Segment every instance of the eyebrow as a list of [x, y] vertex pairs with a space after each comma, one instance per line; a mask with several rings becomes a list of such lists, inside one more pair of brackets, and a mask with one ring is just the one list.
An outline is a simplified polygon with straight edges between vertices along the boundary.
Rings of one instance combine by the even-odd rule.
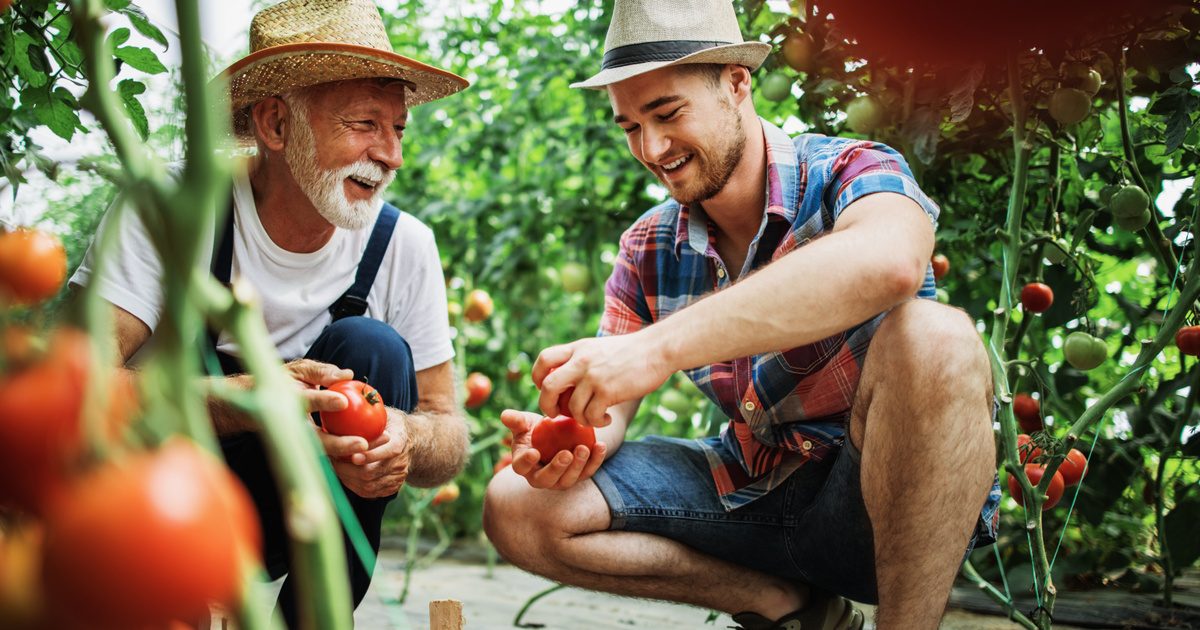
[[[656, 99], [642, 106], [639, 111], [646, 113], [654, 110], [666, 104], [684, 100], [684, 97], [679, 95], [668, 95]], [[614, 118], [614, 122], [619, 124], [628, 121], [627, 117], [617, 114]]]

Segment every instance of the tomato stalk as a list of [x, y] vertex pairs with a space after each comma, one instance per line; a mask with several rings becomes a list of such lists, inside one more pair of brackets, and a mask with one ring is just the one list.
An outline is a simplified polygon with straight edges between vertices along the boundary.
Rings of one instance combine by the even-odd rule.
[[1028, 630], [1037, 630], [1037, 626], [1016, 608], [1011, 597], [1007, 596], [985, 580], [978, 572], [968, 558], [962, 566], [962, 572], [966, 578], [972, 582], [985, 594], [1001, 606], [1004, 611], [1008, 614], [1008, 618]]
[[1160, 454], [1154, 481], [1155, 485], [1155, 524], [1160, 554], [1160, 563], [1163, 570], [1164, 581], [1163, 588], [1163, 604], [1167, 609], [1173, 606], [1172, 595], [1175, 571], [1170, 549], [1166, 542], [1165, 503], [1164, 491], [1165, 469], [1168, 461], [1175, 453], [1182, 441], [1182, 433], [1192, 415], [1200, 388], [1200, 369], [1193, 367], [1193, 382], [1184, 406], [1183, 413], [1178, 415], [1168, 437], [1168, 443]]

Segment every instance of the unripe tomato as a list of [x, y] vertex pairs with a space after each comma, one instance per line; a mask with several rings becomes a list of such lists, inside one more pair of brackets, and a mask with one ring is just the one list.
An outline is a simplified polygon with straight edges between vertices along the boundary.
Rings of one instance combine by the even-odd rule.
[[1087, 460], [1083, 453], [1077, 449], [1072, 448], [1067, 454], [1060, 466], [1057, 472], [1062, 474], [1065, 486], [1073, 486], [1079, 483], [1086, 473], [1087, 467]]
[[846, 126], [854, 132], [861, 134], [869, 134], [883, 125], [885, 117], [885, 112], [877, 100], [870, 96], [861, 96], [850, 102], [846, 108]]
[[1053, 291], [1049, 286], [1043, 283], [1036, 282], [1025, 285], [1020, 294], [1020, 301], [1025, 310], [1034, 313], [1041, 313], [1046, 311], [1053, 303]]
[[939, 253], [932, 255], [931, 262], [932, 272], [936, 281], [943, 278], [950, 269], [950, 261], [944, 254]]
[[1115, 216], [1114, 221], [1117, 226], [1128, 231], [1136, 231], [1145, 227], [1151, 221], [1151, 213], [1147, 210], [1138, 215], [1124, 216]]
[[1175, 343], [1181, 353], [1193, 356], [1200, 356], [1200, 326], [1192, 325], [1180, 328], [1175, 335]]
[[582, 425], [573, 418], [565, 415], [561, 415], [554, 418], [544, 417], [533, 429], [531, 437], [531, 446], [539, 452], [539, 462], [543, 465], [549, 464], [559, 452], [564, 451], [573, 452], [576, 447], [581, 445], [585, 446], [590, 450], [594, 448], [595, 442], [595, 430], [590, 426]]
[[[1065, 487], [1062, 475], [1056, 471], [1047, 490], [1046, 498], [1042, 505], [1043, 512], [1055, 506], [1061, 498]], [[1045, 471], [1044, 464], [1024, 464], [1024, 471], [1031, 484], [1035, 487], [1039, 484]], [[1020, 484], [1016, 477], [1009, 474], [1008, 485], [1011, 495], [1018, 504], [1024, 504], [1023, 495]]]
[[1136, 185], [1127, 185], [1120, 188], [1114, 193], [1109, 201], [1108, 206], [1115, 218], [1140, 216], [1148, 212], [1150, 200], [1146, 192]]
[[1107, 357], [1107, 345], [1103, 340], [1080, 330], [1069, 334], [1064, 345], [1064, 354], [1067, 362], [1077, 369], [1085, 371], [1090, 370], [1100, 365]]
[[1099, 196], [1100, 202], [1106, 207], [1108, 207], [1114, 194], [1122, 187], [1111, 184], [1104, 186], [1099, 192]]
[[791, 94], [792, 80], [781, 72], [770, 72], [763, 80], [760, 90], [764, 98], [768, 100], [778, 102], [786, 100]]
[[1058, 123], [1064, 126], [1072, 125], [1085, 119], [1091, 112], [1091, 95], [1077, 88], [1059, 88], [1052, 94], [1049, 105], [1049, 113]]
[[47, 597], [87, 621], [87, 627], [124, 628], [164, 627], [171, 620], [200, 618], [208, 613], [209, 602], [232, 606], [242, 593], [242, 559], [260, 556], [261, 534], [251, 499], [236, 477], [224, 465], [186, 439], [174, 439], [156, 452], [135, 454], [120, 461], [110, 461], [75, 481], [46, 521], [44, 580]]
[[1015, 396], [1013, 402], [1013, 412], [1022, 430], [1028, 432], [1033, 432], [1042, 430], [1044, 426], [1040, 409], [1040, 404], [1037, 400], [1026, 394], [1022, 393]]
[[806, 34], [794, 31], [787, 36], [782, 44], [781, 50], [784, 60], [790, 67], [798, 72], [810, 72], [816, 52], [816, 46], [812, 39]]
[[28, 305], [40, 302], [55, 296], [65, 279], [67, 262], [65, 250], [57, 237], [38, 230], [19, 229], [11, 232], [0, 233], [0, 305], [7, 301], [17, 304]]
[[576, 262], [568, 262], [563, 265], [560, 272], [562, 286], [565, 292], [570, 293], [584, 293], [587, 289], [590, 283], [590, 274], [586, 266]]
[[1098, 92], [1102, 84], [1102, 79], [1100, 73], [1086, 64], [1079, 62], [1071, 62], [1064, 67], [1063, 78], [1064, 84], [1068, 87], [1072, 87], [1077, 88], [1094, 97]]
[[323, 411], [319, 413], [323, 429], [328, 433], [341, 436], [353, 435], [362, 437], [370, 441], [382, 434], [386, 427], [387, 421], [386, 406], [379, 392], [365, 382], [354, 380], [345, 380], [333, 384], [327, 389], [340, 393], [348, 399], [347, 409], [335, 412]]
[[476, 408], [482, 406], [488, 399], [492, 391], [492, 383], [490, 378], [479, 372], [473, 372], [467, 376], [466, 383], [467, 397], [465, 403], [466, 408]]
[[475, 289], [468, 294], [464, 311], [464, 317], [468, 322], [477, 323], [485, 320], [494, 312], [494, 304], [489, 294], [485, 291], [481, 289]]

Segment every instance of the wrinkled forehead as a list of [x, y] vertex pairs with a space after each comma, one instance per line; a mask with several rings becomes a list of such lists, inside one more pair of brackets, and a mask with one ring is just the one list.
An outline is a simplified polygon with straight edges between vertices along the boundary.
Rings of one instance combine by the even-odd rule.
[[314, 87], [314, 96], [330, 106], [343, 108], [357, 104], [369, 103], [396, 108], [407, 112], [406, 96], [408, 90], [414, 87], [412, 83], [401, 79], [391, 78], [366, 78], [325, 83]]

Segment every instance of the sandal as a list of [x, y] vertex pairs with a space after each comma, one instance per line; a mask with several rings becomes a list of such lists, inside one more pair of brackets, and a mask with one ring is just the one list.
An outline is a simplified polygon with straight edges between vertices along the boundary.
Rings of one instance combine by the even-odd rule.
[[866, 619], [861, 610], [856, 609], [849, 600], [835, 594], [812, 587], [808, 604], [804, 607], [774, 621], [752, 612], [742, 612], [732, 616], [733, 621], [740, 625], [733, 627], [737, 630], [862, 630]]

